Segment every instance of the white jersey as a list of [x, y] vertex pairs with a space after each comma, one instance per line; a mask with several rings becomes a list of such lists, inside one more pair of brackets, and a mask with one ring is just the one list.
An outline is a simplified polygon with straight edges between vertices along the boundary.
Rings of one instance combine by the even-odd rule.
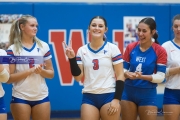
[[[0, 97], [3, 97], [5, 93], [3, 87], [2, 88], [2, 83], [0, 81]], [[7, 54], [5, 50], [1, 49], [0, 50], [0, 56], [6, 56]], [[4, 66], [9, 64], [3, 64]], [[0, 62], [0, 64], [1, 64], [1, 63]]]
[[[41, 75], [33, 73], [34, 74], [29, 75], [27, 78], [23, 79], [20, 81], [13, 83], [12, 96], [26, 100], [32, 101], [41, 100], [48, 96], [48, 88], [45, 81], [45, 77], [44, 79]], [[42, 61], [45, 61], [51, 58], [52, 57], [50, 51], [48, 44], [42, 41], [41, 42], [41, 43], [43, 47], [41, 47], [35, 42], [32, 48], [31, 49], [23, 48], [20, 53], [16, 53], [15, 48], [14, 50], [14, 45], [12, 45], [8, 48], [7, 53], [8, 55], [21, 56], [39, 56], [43, 57], [44, 60]], [[31, 65], [27, 64], [16, 64], [16, 67], [15, 72], [21, 72], [25, 70], [30, 69]]]
[[[162, 43], [162, 47], [164, 47], [167, 53], [167, 68], [177, 67], [180, 66], [180, 47], [175, 43], [173, 42], [175, 41], [169, 41], [165, 42], [163, 45]], [[180, 89], [180, 73], [178, 74], [166, 77], [166, 81], [165, 84], [166, 88], [173, 89]]]
[[84, 93], [90, 93], [99, 94], [106, 93], [115, 92], [115, 83], [116, 79], [115, 74], [113, 67], [113, 65], [123, 62], [121, 53], [117, 46], [116, 45], [109, 42], [105, 41], [104, 45], [98, 50], [96, 51], [90, 48], [90, 44], [85, 45], [79, 48], [77, 54], [76, 58], [78, 64], [83, 64], [84, 70], [84, 87], [82, 91]]

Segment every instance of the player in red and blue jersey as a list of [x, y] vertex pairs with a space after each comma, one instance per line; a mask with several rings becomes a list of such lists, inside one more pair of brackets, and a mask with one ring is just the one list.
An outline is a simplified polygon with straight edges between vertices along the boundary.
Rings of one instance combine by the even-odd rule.
[[[122, 106], [122, 120], [135, 120], [138, 114], [140, 118], [142, 120], [156, 120], [157, 107], [156, 95], [157, 95], [156, 91], [157, 83], [162, 83], [165, 77], [165, 76], [167, 57], [166, 51], [159, 45], [157, 40], [158, 36], [157, 32], [156, 31], [156, 24], [153, 18], [144, 18], [139, 22], [138, 29], [138, 33], [139, 41], [129, 44], [126, 49], [123, 57], [124, 61], [124, 68], [126, 80], [125, 81], [125, 87], [123, 92], [121, 104]], [[151, 111], [155, 112], [153, 114], [149, 114], [153, 112]]]

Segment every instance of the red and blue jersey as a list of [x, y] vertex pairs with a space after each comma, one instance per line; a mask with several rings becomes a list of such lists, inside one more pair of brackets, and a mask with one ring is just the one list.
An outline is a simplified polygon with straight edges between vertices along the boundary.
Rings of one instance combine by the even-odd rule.
[[[137, 71], [142, 72], [142, 75], [152, 75], [154, 72], [154, 75], [157, 71], [165, 73], [166, 69], [167, 58], [167, 54], [164, 48], [159, 45], [160, 44], [153, 43], [152, 46], [145, 51], [143, 53], [140, 49], [140, 45], [139, 42], [136, 42], [129, 44], [126, 49], [123, 57], [124, 63], [124, 68], [128, 70], [129, 72], [133, 72]], [[157, 86], [157, 84], [146, 80], [140, 79], [132, 80], [128, 78], [125, 80], [125, 84], [128, 85], [143, 88], [153, 88]]]

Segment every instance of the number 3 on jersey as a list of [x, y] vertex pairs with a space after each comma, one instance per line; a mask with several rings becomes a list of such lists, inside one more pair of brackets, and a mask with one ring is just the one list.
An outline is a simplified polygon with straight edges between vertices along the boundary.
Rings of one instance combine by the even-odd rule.
[[100, 69], [99, 68], [99, 63], [98, 59], [93, 59], [92, 63], [94, 63], [93, 69], [96, 70]]
[[34, 59], [35, 58], [30, 58], [29, 63], [29, 68], [35, 67], [34, 66], [34, 62], [35, 64]]
[[139, 63], [137, 67], [136, 68], [137, 73], [138, 72], [142, 72], [142, 63]]

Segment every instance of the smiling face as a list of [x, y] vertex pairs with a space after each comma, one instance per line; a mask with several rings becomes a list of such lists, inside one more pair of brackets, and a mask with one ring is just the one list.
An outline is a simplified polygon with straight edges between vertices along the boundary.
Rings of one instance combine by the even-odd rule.
[[107, 30], [105, 23], [105, 21], [103, 19], [99, 18], [94, 18], [91, 22], [89, 28], [89, 32], [93, 40], [94, 39], [101, 39], [102, 38], [103, 39], [104, 34]]
[[139, 41], [142, 43], [146, 43], [150, 41], [151, 41], [151, 39], [153, 35], [151, 30], [148, 25], [142, 22], [143, 23], [139, 23], [138, 28], [138, 33]]
[[25, 24], [21, 24], [20, 26], [22, 31], [22, 34], [26, 36], [30, 37], [34, 38], [32, 37], [36, 36], [38, 23], [37, 24], [37, 20], [34, 18], [28, 18], [26, 23]]
[[175, 19], [177, 20], [174, 20], [173, 25], [172, 27], [174, 32], [175, 38], [180, 39], [180, 20], [179, 19]]

